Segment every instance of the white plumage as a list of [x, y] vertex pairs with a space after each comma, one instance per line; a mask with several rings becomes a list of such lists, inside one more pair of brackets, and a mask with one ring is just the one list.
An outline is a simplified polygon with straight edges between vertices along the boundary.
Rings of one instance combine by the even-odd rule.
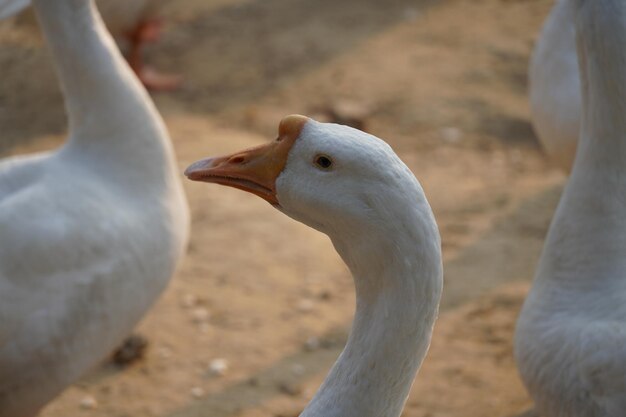
[[344, 350], [311, 402], [302, 413], [302, 417], [396, 417], [400, 415], [416, 373], [428, 349], [442, 289], [442, 269], [439, 233], [430, 208], [418, 181], [387, 144], [375, 137], [345, 126], [321, 123], [299, 116], [289, 116], [281, 122], [278, 140], [268, 145], [229, 156], [200, 161], [188, 168], [187, 174], [191, 179], [233, 186], [261, 196], [287, 215], [328, 235], [336, 249], [351, 271], [356, 289], [356, 312], [350, 337]]
[[626, 189], [626, 61], [626, 4], [621, 0], [569, 0], [572, 19], [577, 31], [583, 103], [579, 146], [570, 176], [550, 228], [532, 289], [524, 305], [516, 330], [515, 354], [521, 375], [534, 400], [540, 415], [548, 417], [623, 417], [626, 409], [626, 199], [623, 194]]
[[33, 4], [52, 52], [65, 96], [70, 129], [68, 142], [56, 152], [10, 158], [0, 162], [0, 417], [26, 417], [35, 415], [41, 407], [113, 349], [130, 331], [167, 285], [183, 252], [188, 232], [188, 211], [167, 132], [153, 104], [119, 53], [90, 0], [34, 0]]
[[564, 171], [569, 173], [573, 164], [579, 133], [581, 110], [581, 89], [576, 48], [575, 30], [571, 0], [557, 0], [544, 26], [531, 60], [529, 75], [532, 122], [541, 144], [551, 160]]

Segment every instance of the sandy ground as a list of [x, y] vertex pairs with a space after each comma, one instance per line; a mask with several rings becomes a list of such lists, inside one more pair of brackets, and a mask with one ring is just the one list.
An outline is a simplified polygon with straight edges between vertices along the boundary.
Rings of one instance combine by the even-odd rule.
[[[149, 61], [163, 69], [184, 74], [185, 84], [178, 92], [154, 96], [172, 134], [181, 167], [201, 157], [231, 151], [274, 138], [279, 118], [293, 112], [325, 118], [336, 108], [357, 107], [366, 130], [388, 141], [421, 180], [434, 211], [442, 234], [445, 263], [445, 295], [431, 350], [415, 383], [403, 415], [409, 417], [511, 417], [531, 406], [511, 359], [514, 322], [532, 277], [545, 232], [565, 179], [542, 155], [530, 126], [526, 93], [526, 64], [538, 29], [552, 2], [547, 0], [442, 0], [435, 2], [400, 0], [221, 0], [173, 0], [164, 7], [169, 24], [163, 40], [149, 49]], [[137, 329], [150, 340], [145, 359], [124, 369], [104, 363], [49, 405], [41, 417], [94, 416], [221, 417], [296, 416], [314, 392], [344, 344], [354, 306], [353, 282], [326, 237], [283, 216], [258, 198], [235, 190], [185, 182], [193, 217], [190, 250], [171, 286]], [[0, 64], [3, 81], [0, 85], [0, 156], [54, 147], [63, 140], [65, 127], [62, 101], [46, 51], [28, 15], [0, 25]], [[229, 365], [221, 376], [210, 369], [219, 358]]]

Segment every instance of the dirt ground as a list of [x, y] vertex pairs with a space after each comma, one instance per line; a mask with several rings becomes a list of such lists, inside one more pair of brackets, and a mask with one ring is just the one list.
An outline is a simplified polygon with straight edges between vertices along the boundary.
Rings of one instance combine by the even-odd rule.
[[[517, 374], [511, 352], [514, 323], [533, 274], [545, 233], [565, 179], [543, 156], [531, 128], [526, 94], [528, 57], [541, 24], [552, 3], [548, 0], [340, 0], [172, 0], [162, 9], [169, 25], [163, 39], [148, 50], [148, 59], [157, 67], [184, 75], [185, 83], [179, 91], [154, 96], [171, 132], [181, 168], [200, 157], [232, 151], [274, 138], [280, 117], [294, 112], [330, 120], [347, 107], [355, 108], [365, 129], [389, 142], [422, 182], [441, 230], [445, 262], [445, 284], [443, 304], [430, 351], [413, 387], [404, 417], [513, 417], [531, 405]], [[124, 369], [105, 362], [45, 408], [42, 417], [195, 417], [294, 417], [309, 400], [344, 344], [355, 304], [351, 278], [326, 237], [283, 216], [260, 199], [238, 191], [184, 181], [193, 215], [192, 234], [188, 254], [170, 287], [137, 329], [150, 341], [145, 359]], [[0, 25], [0, 135], [0, 156], [54, 147], [63, 140], [65, 127], [62, 101], [48, 55], [28, 15]]]

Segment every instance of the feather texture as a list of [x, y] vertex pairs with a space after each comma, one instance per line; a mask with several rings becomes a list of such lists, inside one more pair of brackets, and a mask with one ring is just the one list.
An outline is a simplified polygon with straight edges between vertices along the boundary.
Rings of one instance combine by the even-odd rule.
[[10, 158], [0, 163], [0, 417], [21, 417], [34, 415], [42, 406], [106, 355], [126, 336], [167, 285], [184, 250], [188, 232], [188, 213], [167, 131], [149, 98], [124, 61], [102, 24], [91, 0], [34, 0], [34, 5], [47, 41], [50, 45], [66, 99], [70, 129], [68, 143], [56, 152]]

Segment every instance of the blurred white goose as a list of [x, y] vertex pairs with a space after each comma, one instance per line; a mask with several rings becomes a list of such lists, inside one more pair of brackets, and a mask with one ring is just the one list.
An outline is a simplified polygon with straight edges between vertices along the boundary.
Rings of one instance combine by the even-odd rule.
[[572, 5], [570, 0], [557, 0], [545, 24], [532, 56], [529, 73], [531, 115], [534, 128], [543, 147], [551, 160], [568, 174], [573, 164], [578, 139], [581, 113], [581, 93]]
[[[146, 43], [154, 42], [159, 38], [163, 24], [163, 19], [159, 17], [158, 6], [163, 3], [155, 0], [97, 0], [97, 6], [109, 32], [119, 41], [126, 53], [127, 59], [131, 67], [141, 81], [148, 89], [157, 91], [174, 89], [179, 86], [182, 80], [180, 76], [161, 73], [149, 66], [145, 65], [143, 58], [143, 49]], [[32, 0], [0, 0], [0, 20], [17, 13], [30, 4]]]
[[580, 141], [572, 171], [549, 231], [533, 287], [524, 305], [516, 330], [516, 358], [521, 375], [535, 402], [540, 415], [547, 417], [624, 417], [626, 408], [626, 197], [626, 54], [626, 3], [622, 0], [571, 0], [572, 16], [576, 25], [583, 87], [583, 106]]
[[167, 132], [153, 104], [121, 56], [101, 21], [91, 0], [34, 0], [33, 5], [52, 53], [65, 96], [70, 129], [68, 142], [56, 152], [10, 158], [0, 162], [0, 417], [29, 417], [109, 352], [124, 338], [165, 288], [184, 249], [188, 232], [188, 211]]
[[301, 116], [289, 116], [280, 123], [278, 139], [272, 143], [224, 157], [199, 161], [187, 169], [186, 174], [190, 179], [221, 184], [251, 192], [263, 198], [285, 214], [328, 235], [334, 246], [353, 274], [356, 291], [356, 311], [352, 331], [346, 346], [318, 392], [301, 415], [307, 417], [396, 417], [400, 415], [416, 373], [428, 349], [442, 291], [442, 269], [439, 233], [429, 205], [418, 181], [387, 144], [379, 139], [347, 126], [319, 123]]

